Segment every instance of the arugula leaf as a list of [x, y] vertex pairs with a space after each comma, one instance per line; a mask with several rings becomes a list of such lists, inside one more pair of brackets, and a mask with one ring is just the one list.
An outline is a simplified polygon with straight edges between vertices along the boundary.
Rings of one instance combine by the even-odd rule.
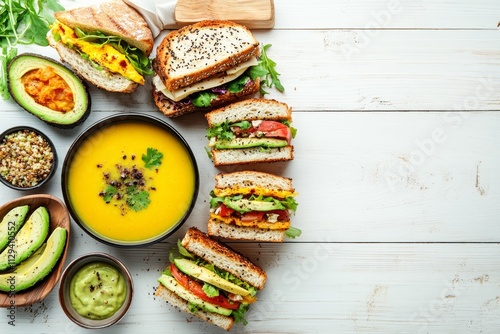
[[220, 140], [231, 140], [235, 137], [234, 134], [230, 128], [230, 125], [228, 120], [225, 121], [225, 122], [209, 128], [207, 130], [207, 138], [209, 139], [215, 137], [219, 139]]
[[234, 93], [238, 93], [242, 91], [247, 83], [250, 79], [249, 77], [245, 75], [241, 75], [241, 76], [232, 81], [227, 84], [227, 88], [229, 92]]
[[133, 210], [137, 212], [141, 210], [146, 208], [151, 202], [148, 192], [143, 190], [141, 191], [136, 187], [138, 186], [131, 186], [127, 188], [127, 195], [126, 202], [129, 207]]
[[273, 45], [267, 44], [262, 47], [261, 51], [261, 55], [259, 58], [257, 66], [254, 66], [249, 69], [249, 73], [250, 77], [254, 80], [257, 78], [262, 78], [263, 80], [261, 84], [260, 90], [261, 96], [269, 93], [263, 89], [265, 87], [271, 88], [274, 86], [278, 91], [283, 92], [285, 90], [281, 83], [279, 79], [280, 74], [275, 70], [276, 63], [271, 59], [267, 56], [267, 50]]
[[162, 163], [163, 153], [159, 152], [158, 150], [154, 148], [148, 147], [147, 150], [146, 154], [142, 154], [142, 159], [145, 163], [145, 167], [149, 169], [151, 169], [155, 167], [159, 167]]
[[291, 238], [299, 237], [301, 235], [302, 231], [299, 229], [292, 226], [290, 226], [290, 228], [285, 231], [285, 233], [286, 237]]
[[249, 308], [249, 304], [243, 303], [242, 303], [237, 310], [232, 310], [234, 311], [230, 314], [234, 317], [236, 323], [240, 323], [241, 322], [245, 327], [248, 323], [248, 322], [245, 317], [245, 313], [247, 312]]
[[53, 12], [64, 10], [64, 7], [58, 4], [57, 0], [0, 0], [0, 94], [5, 101], [11, 97], [8, 91], [7, 72], [8, 63], [16, 56], [18, 51], [16, 47], [17, 44], [37, 44], [43, 46], [47, 46], [48, 42], [45, 36], [49, 30], [49, 25], [54, 21]]

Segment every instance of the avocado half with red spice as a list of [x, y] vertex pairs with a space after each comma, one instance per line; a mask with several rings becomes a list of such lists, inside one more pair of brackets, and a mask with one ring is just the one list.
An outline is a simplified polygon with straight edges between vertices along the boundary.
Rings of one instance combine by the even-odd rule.
[[84, 83], [76, 74], [59, 62], [51, 58], [31, 53], [23, 53], [13, 58], [8, 67], [8, 81], [9, 91], [14, 100], [24, 109], [49, 124], [61, 128], [72, 128], [83, 123], [90, 114], [91, 101], [87, 87]]

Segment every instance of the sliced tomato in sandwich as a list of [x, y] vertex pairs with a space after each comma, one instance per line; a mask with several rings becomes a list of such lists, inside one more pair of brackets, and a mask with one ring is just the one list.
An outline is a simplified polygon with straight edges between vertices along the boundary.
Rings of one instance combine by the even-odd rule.
[[262, 121], [257, 127], [256, 131], [264, 133], [264, 137], [277, 138], [286, 139], [289, 145], [292, 138], [292, 134], [290, 128], [284, 124], [276, 121]]
[[217, 210], [217, 214], [222, 217], [230, 217], [233, 213], [235, 210], [231, 208], [230, 208], [224, 204], [221, 204], [219, 208]]
[[207, 296], [203, 290], [203, 286], [199, 283], [187, 275], [183, 273], [176, 267], [174, 263], [170, 263], [170, 270], [177, 282], [186, 289], [201, 299], [208, 302], [221, 307], [228, 309], [234, 310], [238, 309], [241, 303], [229, 301], [226, 297], [221, 294], [216, 297], [211, 297]]

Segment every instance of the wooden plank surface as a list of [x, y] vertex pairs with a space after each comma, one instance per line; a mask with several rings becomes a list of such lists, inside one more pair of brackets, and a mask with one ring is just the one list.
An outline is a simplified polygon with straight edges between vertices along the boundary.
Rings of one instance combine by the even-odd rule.
[[[258, 302], [249, 314], [250, 325], [234, 327], [236, 333], [500, 333], [500, 205], [500, 131], [500, 61], [499, 24], [500, 2], [493, 0], [470, 1], [466, 0], [433, 1], [383, 0], [298, 1], [275, 0], [276, 20], [274, 30], [254, 32], [263, 44], [272, 44], [268, 55], [276, 61], [286, 93], [271, 93], [268, 97], [288, 102], [294, 109], [294, 124], [299, 131], [295, 141], [296, 159], [289, 163], [248, 167], [292, 177], [298, 193], [299, 208], [291, 222], [303, 230], [302, 238], [281, 244], [231, 243], [232, 247], [252, 258], [267, 271], [269, 278]], [[155, 110], [149, 81], [133, 95], [108, 94], [91, 87], [93, 112], [84, 125], [72, 130], [57, 130], [27, 114], [11, 101], [0, 101], [0, 130], [19, 124], [37, 126], [55, 141], [60, 158], [59, 173], [66, 151], [78, 134], [100, 118], [116, 113], [141, 112], [161, 117], [177, 128], [191, 145], [199, 165], [201, 185], [197, 204], [187, 224], [167, 242], [136, 250], [118, 249], [98, 243], [73, 223], [68, 261], [90, 251], [101, 250], [122, 258], [134, 276], [135, 294], [131, 309], [120, 324], [102, 331], [108, 333], [165, 333], [223, 333], [215, 328], [185, 315], [153, 297], [157, 278], [167, 261], [169, 249], [191, 224], [204, 230], [208, 211], [208, 195], [216, 173], [232, 169], [215, 169], [206, 156], [205, 120], [201, 114], [169, 120]], [[87, 333], [69, 321], [59, 307], [56, 289], [43, 302], [15, 310], [16, 327], [6, 326], [10, 310], [0, 310], [2, 333]], [[56, 175], [42, 191], [61, 197], [60, 180]], [[24, 194], [3, 187], [0, 193], [1, 203]], [[21, 47], [20, 51], [33, 51], [57, 58], [53, 49]], [[68, 9], [82, 2], [63, 0]]]

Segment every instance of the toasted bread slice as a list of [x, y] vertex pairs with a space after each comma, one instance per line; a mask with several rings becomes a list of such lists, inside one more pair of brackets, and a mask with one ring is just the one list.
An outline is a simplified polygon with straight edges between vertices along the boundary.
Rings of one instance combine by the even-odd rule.
[[251, 98], [231, 104], [227, 106], [217, 109], [205, 114], [209, 127], [211, 127], [226, 122], [233, 123], [245, 120], [251, 121], [254, 120], [267, 120], [280, 121], [287, 120], [292, 121], [292, 108], [286, 104], [272, 99], [256, 98]]
[[279, 148], [271, 148], [264, 150], [259, 147], [240, 149], [211, 150], [211, 155], [215, 166], [236, 165], [240, 165], [252, 163], [267, 163], [293, 160], [294, 157], [293, 152], [293, 146], [287, 146]]
[[143, 51], [146, 55], [150, 55], [154, 44], [154, 40], [151, 31], [143, 18], [137, 11], [120, 0], [113, 0], [104, 2], [88, 7], [80, 7], [55, 13], [54, 17], [61, 22], [71, 28], [79, 28], [85, 32], [94, 32], [99, 31], [107, 35], [120, 37], [132, 46], [136, 47]]
[[240, 240], [248, 240], [264, 242], [283, 242], [285, 238], [285, 230], [271, 230], [252, 227], [237, 226], [232, 224], [228, 224], [222, 221], [215, 219], [210, 219], [208, 222], [208, 235], [227, 239]]
[[191, 103], [186, 104], [174, 102], [166, 97], [164, 94], [159, 91], [153, 86], [153, 96], [155, 103], [160, 111], [165, 115], [172, 118], [197, 111], [209, 111], [213, 109], [236, 101], [249, 95], [255, 94], [259, 91], [260, 85], [260, 79], [258, 79], [251, 81], [245, 86], [241, 92], [236, 93], [232, 93], [228, 91], [224, 94], [220, 94], [217, 98], [211, 101], [211, 106], [206, 108], [197, 107]]
[[206, 234], [194, 227], [190, 227], [187, 232], [181, 243], [187, 250], [219, 268], [228, 272], [258, 289], [263, 289], [267, 277], [265, 272], [261, 268], [254, 264], [247, 258], [228, 247], [211, 238]]
[[49, 31], [47, 38], [50, 45], [56, 49], [62, 61], [71, 66], [76, 73], [98, 87], [106, 90], [112, 92], [130, 93], [135, 91], [138, 86], [138, 84], [126, 78], [120, 74], [114, 73], [104, 68], [100, 70], [94, 68], [90, 62], [81, 57], [79, 53], [73, 49], [66, 46], [60, 42], [55, 42], [51, 32]]
[[295, 191], [292, 184], [292, 179], [290, 178], [283, 177], [268, 173], [256, 171], [238, 171], [240, 172], [224, 173], [220, 173], [215, 176], [215, 188], [240, 188], [238, 187], [264, 188], [294, 192]]
[[203, 320], [218, 326], [228, 331], [230, 330], [233, 325], [235, 321], [233, 317], [223, 315], [215, 313], [199, 310], [195, 312], [190, 311], [189, 302], [183, 299], [173, 292], [167, 288], [160, 284], [157, 288], [155, 295], [165, 300], [183, 311], [194, 315]]
[[241, 63], [260, 55], [259, 43], [247, 27], [233, 22], [221, 20], [205, 20], [169, 33], [158, 46], [156, 53], [156, 65], [155, 70], [168, 90], [172, 91], [186, 86], [232, 68]]

